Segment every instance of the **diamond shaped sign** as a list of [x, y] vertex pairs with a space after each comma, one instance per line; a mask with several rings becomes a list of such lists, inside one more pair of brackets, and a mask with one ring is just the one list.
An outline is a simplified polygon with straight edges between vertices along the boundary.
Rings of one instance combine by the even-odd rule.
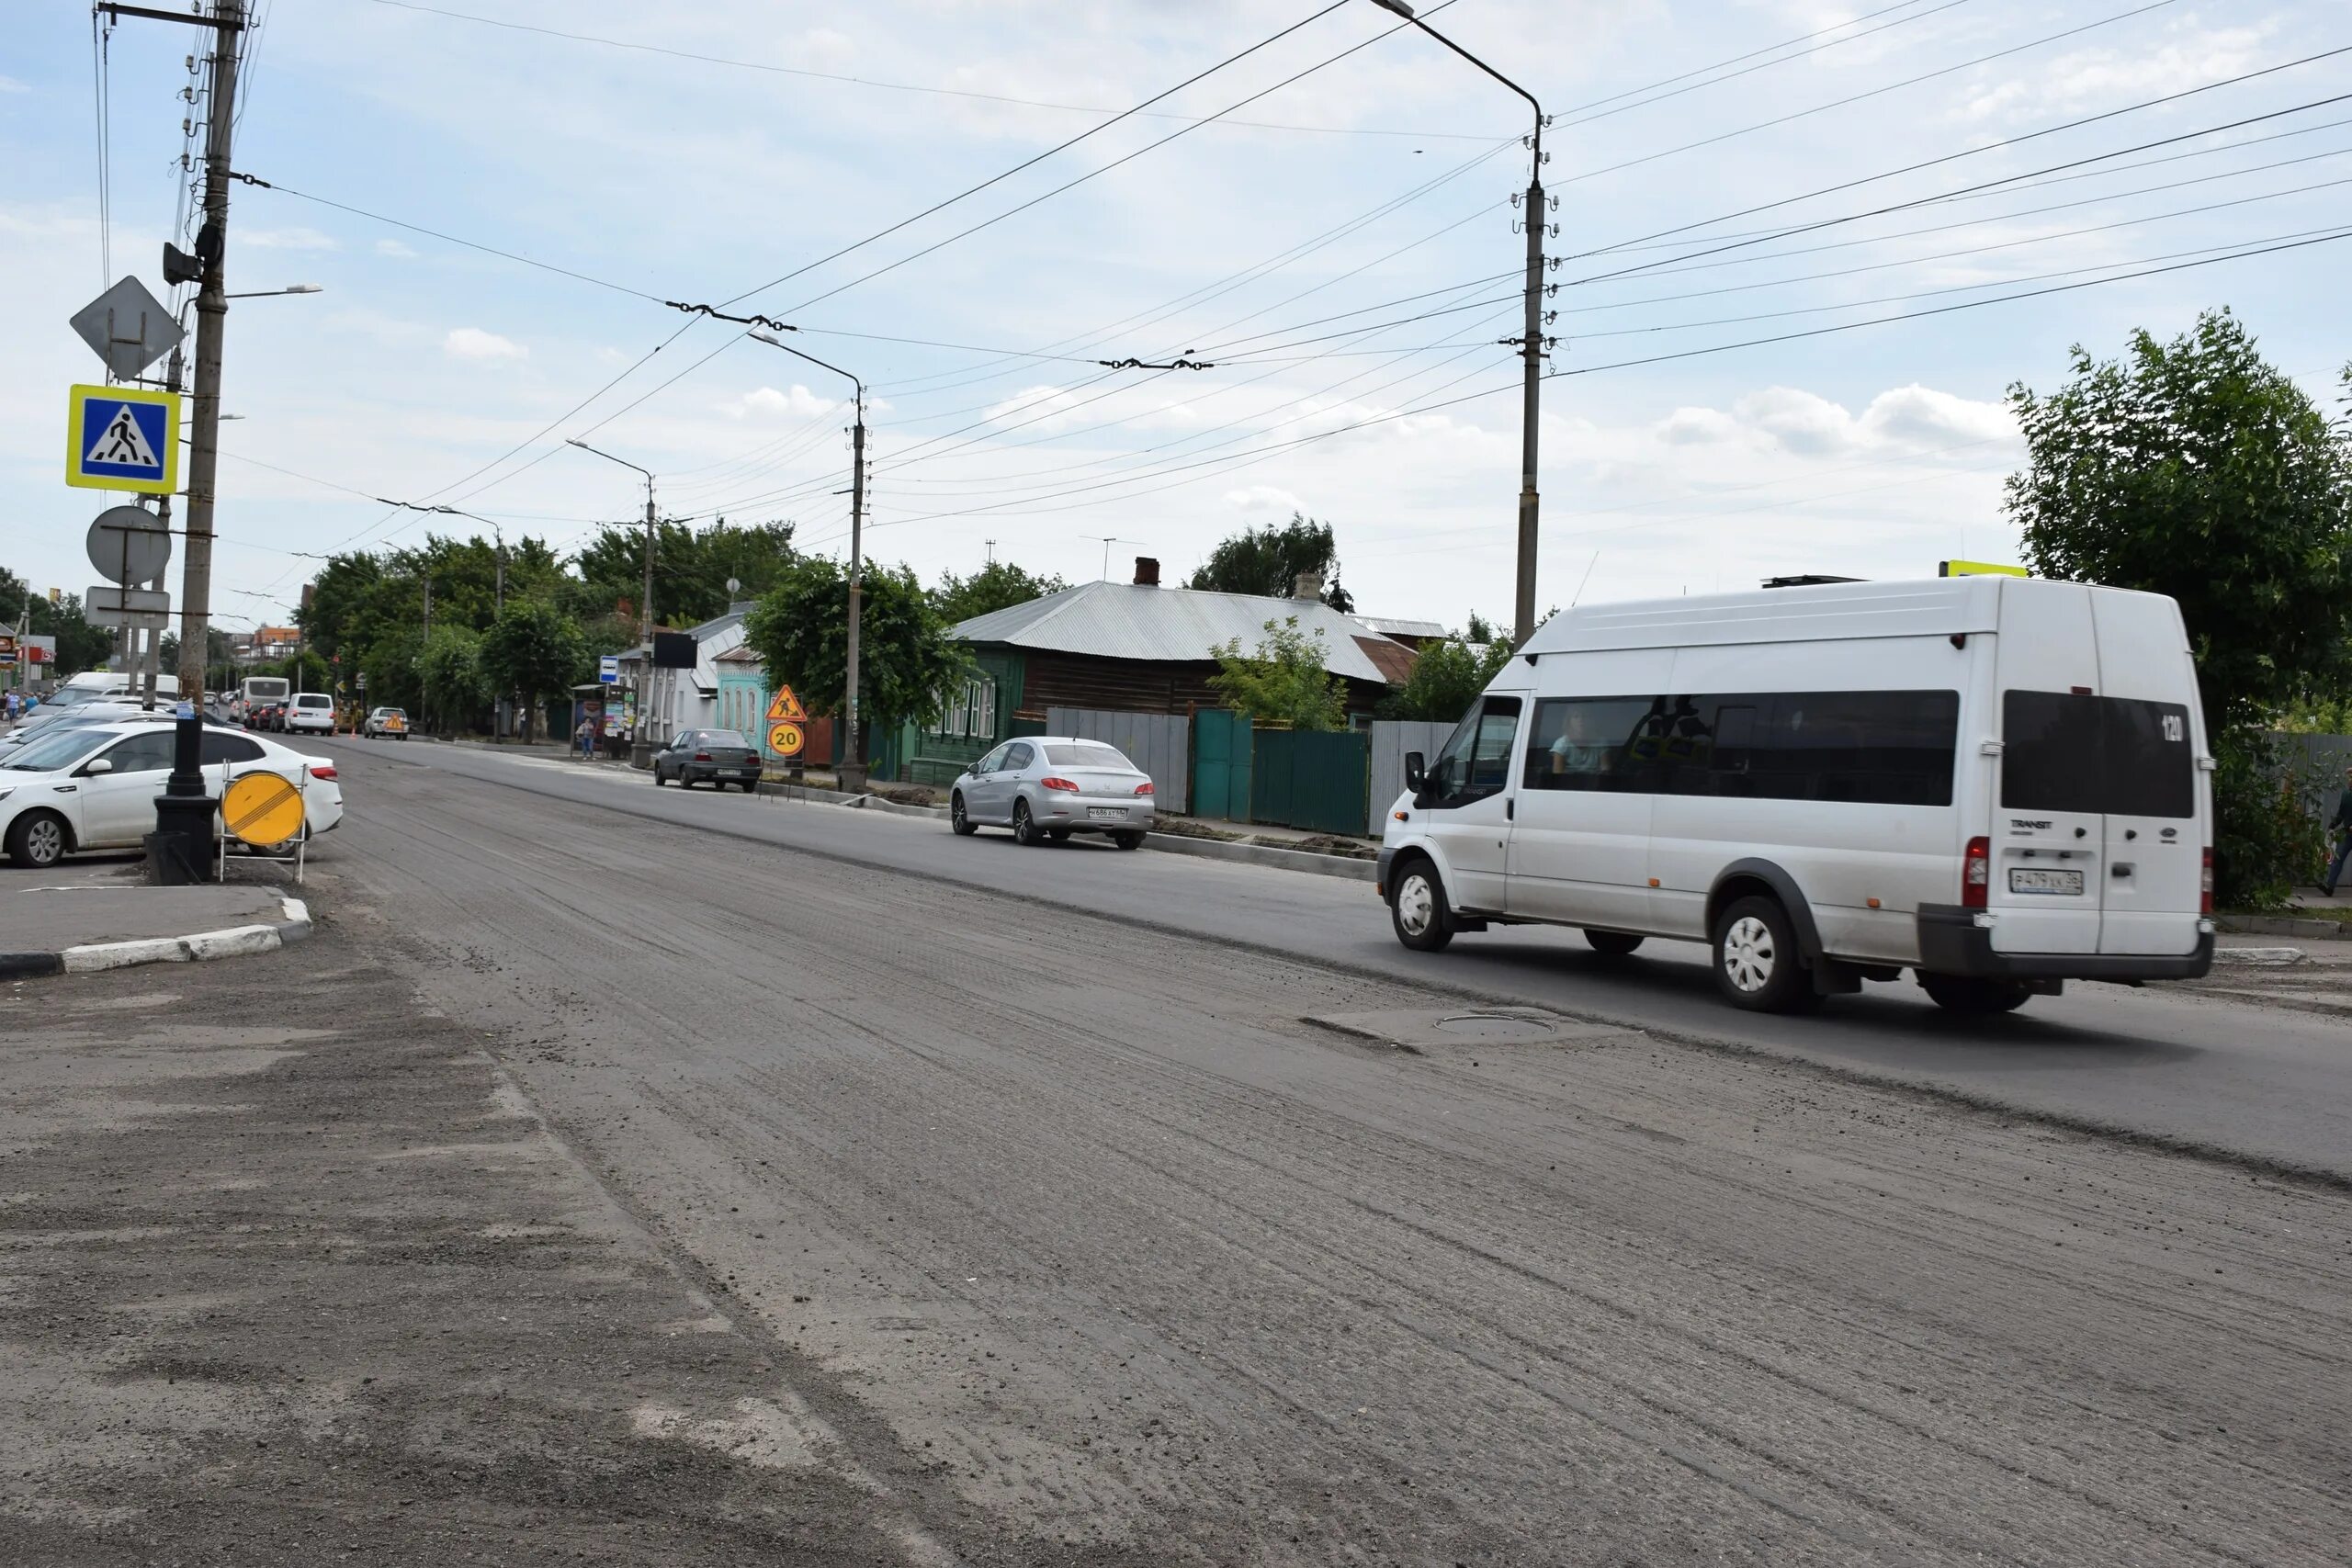
[[70, 324], [103, 362], [117, 379], [130, 380], [178, 344], [186, 334], [167, 309], [134, 276], [125, 276], [70, 319]]

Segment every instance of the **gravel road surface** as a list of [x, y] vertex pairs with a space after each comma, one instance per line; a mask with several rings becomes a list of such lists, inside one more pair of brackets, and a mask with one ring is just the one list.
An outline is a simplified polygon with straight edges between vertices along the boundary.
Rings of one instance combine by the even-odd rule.
[[1942, 1015], [1908, 979], [1836, 999], [1814, 1016], [1781, 1020], [1730, 1011], [1716, 995], [1698, 945], [1653, 942], [1631, 961], [1600, 958], [1573, 931], [1519, 927], [1459, 940], [1444, 954], [1411, 954], [1397, 944], [1368, 885], [1164, 854], [1125, 854], [1086, 841], [1046, 852], [1019, 852], [1001, 832], [956, 840], [936, 821], [701, 791], [654, 790], [646, 775], [618, 764], [596, 768], [449, 746], [341, 742], [332, 748], [361, 787], [418, 769], [482, 779], [541, 798], [540, 811], [592, 804], [656, 821], [699, 825], [757, 843], [787, 845], [871, 867], [1030, 897], [1318, 962], [1581, 1011], [1672, 1035], [1815, 1062], [2078, 1125], [2119, 1130], [2184, 1147], [2219, 1151], [2352, 1180], [2352, 1043], [2340, 1019], [2261, 1004], [2270, 976], [2253, 980], [2254, 996], [2082, 984], [1993, 1023]]
[[[60, 1238], [210, 1226], [235, 1152], [358, 1173], [277, 1201], [314, 1205], [318, 1268], [401, 1228], [384, 1172], [445, 1171], [451, 1195], [554, 1230], [545, 1357], [502, 1381], [470, 1344], [446, 1388], [390, 1303], [375, 1335], [331, 1293], [293, 1301], [284, 1328], [409, 1367], [428, 1416], [378, 1427], [376, 1462], [499, 1443], [445, 1404], [610, 1383], [667, 1308], [716, 1317], [705, 1360], [524, 1433], [539, 1467], [505, 1483], [504, 1506], [576, 1529], [597, 1506], [563, 1444], [636, 1476], [615, 1416], [666, 1454], [691, 1430], [773, 1434], [775, 1510], [846, 1508], [842, 1561], [1193, 1563], [2340, 1563], [2352, 1530], [2352, 1199], [2343, 1190], [1861, 1082], [1810, 1063], [1604, 1032], [1566, 1045], [1386, 1048], [1310, 1019], [1449, 1005], [1422, 987], [1072, 910], [1027, 895], [1034, 864], [1189, 882], [1259, 920], [1310, 879], [1136, 855], [1018, 851], [984, 838], [946, 881], [750, 841], [468, 776], [514, 762], [343, 749], [353, 813], [320, 859], [319, 915], [415, 984], [424, 1008], [403, 1026], [344, 998], [386, 983], [319, 944], [246, 973], [319, 972], [313, 996], [257, 986], [247, 1029], [353, 1028], [348, 1045], [255, 1066], [233, 1086], [154, 1090], [172, 1136], [226, 1138], [157, 1199], [112, 1198], [96, 1143], [72, 1202], [36, 1173], [46, 1151], [111, 1132], [41, 1133], [9, 1224], [42, 1237], [11, 1248], [27, 1268], [86, 1269]], [[262, 1079], [377, 1051], [392, 1059], [463, 1039], [477, 1105], [496, 1088], [479, 1040], [561, 1140], [519, 1177], [486, 1134], [408, 1108], [391, 1084], [320, 1097], [321, 1128], [451, 1151], [401, 1163], [311, 1145], [266, 1118]], [[27, 1280], [12, 1279], [11, 1352], [115, 1369], [148, 1329], [116, 1304], [131, 1280]], [[930, 825], [639, 789], [663, 813], [729, 813], [854, 854], [899, 841], [944, 863], [957, 842]], [[667, 1267], [584, 1280], [580, 1234], [637, 1238]], [[65, 1529], [96, 1529], [111, 1502], [46, 1461]], [[24, 1304], [81, 1291], [83, 1338], [59, 1341]], [[2043, 1041], [2083, 1053], [2063, 1021], [1997, 1046], [2020, 1076]], [[2267, 1017], [2230, 1003], [2172, 1001], [2188, 1016]], [[1623, 981], [1672, 1004], [1673, 981]], [[573, 1194], [584, 1171], [616, 1208]]]

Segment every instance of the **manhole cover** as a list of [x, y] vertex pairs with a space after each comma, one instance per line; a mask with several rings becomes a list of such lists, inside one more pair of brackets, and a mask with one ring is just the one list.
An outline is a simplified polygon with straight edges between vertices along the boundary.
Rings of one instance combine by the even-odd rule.
[[1487, 1012], [1464, 1012], [1436, 1019], [1434, 1031], [1453, 1039], [1523, 1042], [1532, 1034], [1547, 1038], [1558, 1032], [1549, 1021], [1531, 1016]]
[[1642, 1038], [1638, 1032], [1606, 1024], [1587, 1022], [1533, 1008], [1512, 1007], [1453, 1008], [1441, 1009], [1400, 1009], [1311, 1016], [1306, 1021], [1324, 1027], [1410, 1051], [1472, 1045], [1587, 1045], [1634, 1042]]

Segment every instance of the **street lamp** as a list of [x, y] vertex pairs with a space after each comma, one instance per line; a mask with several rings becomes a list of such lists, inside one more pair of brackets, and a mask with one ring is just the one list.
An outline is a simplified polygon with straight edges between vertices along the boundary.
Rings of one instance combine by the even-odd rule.
[[862, 528], [865, 469], [864, 383], [859, 378], [788, 344], [768, 333], [752, 332], [749, 336], [852, 380], [855, 388], [855, 419], [853, 441], [852, 527], [849, 569], [849, 600], [846, 641], [846, 746], [838, 782], [844, 790], [862, 793], [867, 781], [863, 758], [860, 710], [860, 638], [862, 613]]
[[[219, 422], [240, 417], [219, 412], [218, 341], [209, 374], [201, 344], [191, 419], [187, 513], [180, 607], [182, 646], [176, 672], [183, 692], [201, 689], [207, 674], [204, 659], [210, 634], [212, 517]], [[320, 284], [300, 284], [247, 294], [223, 295], [215, 321], [226, 317], [226, 299], [322, 292]], [[182, 391], [186, 364], [182, 348], [175, 345], [168, 365], [165, 387], [175, 393]], [[188, 308], [201, 306], [205, 297], [200, 291], [182, 305], [175, 318], [185, 335]], [[158, 513], [168, 529], [172, 499], [167, 495], [159, 502]], [[225, 140], [218, 151], [225, 178], [227, 152]], [[204, 272], [217, 288], [217, 262]], [[147, 681], [147, 702], [153, 705], [154, 680]]]
[[1526, 254], [1523, 337], [1519, 340], [1524, 364], [1522, 455], [1513, 631], [1513, 646], [1523, 645], [1533, 630], [1539, 505], [1537, 475], [1544, 316], [1542, 309], [1544, 235], [1546, 207], [1539, 173], [1545, 158], [1541, 142], [1546, 118], [1533, 95], [1419, 18], [1408, 0], [1372, 0], [1377, 6], [1407, 20], [1526, 101], [1534, 112], [1534, 129], [1527, 143], [1532, 155], [1531, 180], [1525, 197]]
[[654, 494], [654, 477], [651, 471], [577, 440], [567, 438], [567, 444], [628, 468], [644, 476], [646, 483], [646, 536], [640, 610], [641, 638], [647, 654], [639, 674], [639, 714], [632, 742], [632, 766], [650, 769], [654, 750], [649, 732], [652, 723], [650, 705], [651, 687], [650, 674], [653, 639], [653, 568], [657, 514]]

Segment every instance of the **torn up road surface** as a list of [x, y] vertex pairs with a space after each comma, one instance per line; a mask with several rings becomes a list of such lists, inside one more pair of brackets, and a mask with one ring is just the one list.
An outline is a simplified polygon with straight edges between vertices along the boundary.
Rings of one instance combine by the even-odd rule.
[[1850, 1080], [1817, 1066], [1679, 1045], [1620, 1029], [1532, 1042], [1514, 1021], [1453, 1019], [1460, 998], [1004, 896], [582, 808], [425, 770], [401, 770], [342, 838], [343, 899], [376, 908], [431, 1004], [484, 1032], [530, 1102], [778, 1372], [740, 1392], [818, 1411], [891, 1511], [967, 1561], [1115, 1561], [1178, 1564], [1291, 1563], [2233, 1564], [2338, 1564], [2352, 1532], [2352, 1201], [2345, 1191]]

